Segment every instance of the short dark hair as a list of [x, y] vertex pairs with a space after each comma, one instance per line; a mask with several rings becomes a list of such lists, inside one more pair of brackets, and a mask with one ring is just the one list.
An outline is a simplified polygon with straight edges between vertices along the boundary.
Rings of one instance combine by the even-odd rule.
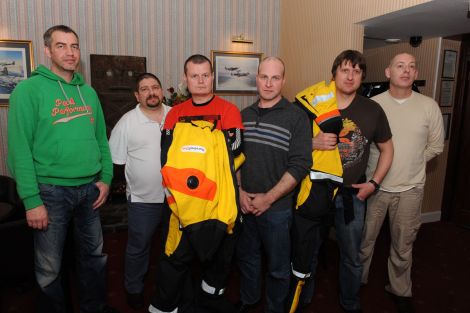
[[209, 63], [211, 72], [213, 72], [212, 62], [205, 56], [200, 54], [194, 54], [187, 59], [184, 64], [184, 74], [188, 73], [187, 72], [187, 64], [190, 62], [196, 64], [198, 64]]
[[73, 29], [68, 26], [64, 25], [56, 25], [51, 27], [47, 30], [46, 31], [43, 36], [44, 41], [44, 45], [50, 48], [51, 47], [52, 35], [55, 31], [58, 31], [66, 33], [73, 33], [76, 37], [78, 41], [79, 38], [77, 34]]
[[137, 76], [135, 82], [134, 90], [137, 92], [139, 91], [139, 85], [142, 80], [149, 78], [155, 79], [162, 88], [162, 85], [158, 77], [155, 75], [151, 73], [146, 73], [148, 72], [144, 73], [143, 73]]
[[343, 64], [345, 61], [347, 64], [349, 61], [354, 68], [357, 64], [362, 71], [362, 80], [365, 79], [366, 75], [366, 61], [363, 55], [359, 51], [355, 50], [345, 50], [338, 55], [334, 61], [333, 64], [331, 71], [333, 78], [336, 76], [337, 68]]

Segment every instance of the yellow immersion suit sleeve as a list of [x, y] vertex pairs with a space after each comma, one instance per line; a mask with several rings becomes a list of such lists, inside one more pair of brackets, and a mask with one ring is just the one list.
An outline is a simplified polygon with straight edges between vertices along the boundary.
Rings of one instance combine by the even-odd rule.
[[165, 245], [165, 253], [168, 257], [169, 256], [175, 251], [178, 246], [182, 236], [182, 232], [179, 228], [179, 221], [175, 214], [171, 212], [169, 223], [167, 239]]
[[[336, 118], [340, 118], [340, 114], [337, 107], [336, 96], [336, 88], [334, 82], [327, 83], [323, 81], [307, 88], [296, 95], [296, 100], [307, 110], [312, 113], [315, 117], [312, 123], [312, 133], [314, 138], [321, 130], [320, 125], [326, 122], [330, 119]], [[343, 169], [341, 159], [337, 146], [334, 150], [312, 150], [312, 156], [313, 162], [310, 175], [306, 177], [302, 180], [296, 203], [296, 208], [303, 204], [310, 194], [312, 185], [311, 181], [315, 178], [317, 173], [323, 173], [330, 174], [335, 181], [342, 182]]]
[[242, 153], [241, 153], [236, 157], [234, 159], [234, 167], [235, 171], [237, 171], [245, 161], [245, 155]]
[[[313, 123], [312, 131], [314, 138], [321, 130], [319, 125], [324, 122], [333, 117], [340, 116], [336, 101], [336, 88], [333, 81], [328, 84], [324, 81], [323, 81], [307, 88], [296, 95], [296, 100], [309, 111], [313, 113], [316, 117]], [[336, 176], [341, 177], [343, 172], [341, 160], [338, 148], [333, 149], [335, 150], [312, 150], [313, 163], [312, 170], [331, 174]]]

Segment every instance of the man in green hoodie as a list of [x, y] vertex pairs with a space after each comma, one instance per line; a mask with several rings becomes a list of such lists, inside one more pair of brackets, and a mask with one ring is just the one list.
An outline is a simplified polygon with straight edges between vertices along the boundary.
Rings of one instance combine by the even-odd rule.
[[50, 70], [41, 65], [32, 73], [32, 77], [20, 83], [11, 94], [8, 121], [8, 166], [17, 183], [18, 192], [24, 203], [28, 225], [33, 228], [35, 257], [35, 276], [41, 291], [40, 312], [66, 312], [61, 277], [61, 265], [64, 243], [69, 223], [73, 221], [74, 240], [77, 254], [80, 312], [118, 312], [105, 304], [105, 271], [107, 256], [102, 253], [103, 239], [98, 208], [106, 201], [113, 172], [102, 109], [96, 93], [76, 71], [80, 60], [78, 35], [69, 26], [57, 25], [47, 30], [44, 35], [45, 53], [51, 63]]

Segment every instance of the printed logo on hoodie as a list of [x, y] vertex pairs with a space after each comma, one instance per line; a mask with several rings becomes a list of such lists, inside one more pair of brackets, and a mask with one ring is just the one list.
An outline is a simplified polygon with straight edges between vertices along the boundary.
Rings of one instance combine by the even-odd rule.
[[[67, 100], [57, 99], [55, 101], [55, 105], [51, 111], [51, 116], [59, 118], [53, 122], [53, 125], [60, 123], [66, 123], [76, 118], [94, 114], [90, 105], [77, 106], [75, 101], [72, 97]], [[92, 116], [90, 119], [91, 123], [95, 122]]]

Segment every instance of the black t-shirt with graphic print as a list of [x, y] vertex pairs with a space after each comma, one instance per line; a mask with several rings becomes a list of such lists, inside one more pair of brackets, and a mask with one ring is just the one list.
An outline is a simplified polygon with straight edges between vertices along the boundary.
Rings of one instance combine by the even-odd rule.
[[355, 98], [348, 107], [340, 111], [343, 121], [343, 128], [340, 133], [338, 146], [343, 164], [343, 178], [345, 187], [355, 183], [360, 183], [365, 173], [369, 156], [371, 142], [382, 143], [390, 139], [392, 135], [386, 115], [382, 108], [374, 101], [360, 95], [356, 95]]

